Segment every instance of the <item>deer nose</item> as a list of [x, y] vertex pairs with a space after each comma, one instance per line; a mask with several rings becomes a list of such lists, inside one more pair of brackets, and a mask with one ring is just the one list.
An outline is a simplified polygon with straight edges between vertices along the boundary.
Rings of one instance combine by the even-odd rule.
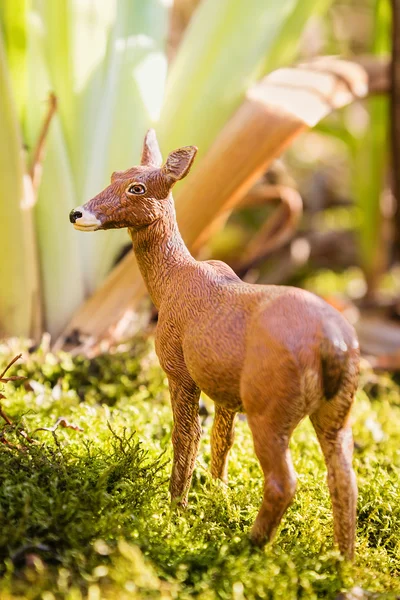
[[102, 224], [101, 220], [97, 218], [95, 214], [83, 206], [78, 206], [70, 212], [69, 217], [70, 222], [72, 223], [75, 229], [83, 231], [94, 231], [101, 228]]
[[74, 224], [76, 221], [78, 219], [82, 217], [82, 212], [76, 210], [72, 210], [69, 214], [69, 218], [70, 222]]

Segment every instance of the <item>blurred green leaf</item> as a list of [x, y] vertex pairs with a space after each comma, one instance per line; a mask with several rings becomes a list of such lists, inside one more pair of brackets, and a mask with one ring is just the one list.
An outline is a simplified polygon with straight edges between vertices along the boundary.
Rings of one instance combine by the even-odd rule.
[[11, 85], [11, 80], [3, 44], [3, 39], [0, 30], [0, 112], [2, 123], [2, 129], [0, 137], [0, 279], [2, 290], [0, 297], [0, 335], [32, 335], [36, 315], [39, 315], [39, 287], [37, 271], [35, 239], [33, 233], [32, 210], [29, 204], [29, 187], [24, 179], [25, 167], [23, 157], [23, 144], [17, 110], [22, 110], [21, 104], [16, 102]]
[[[369, 115], [369, 121], [361, 135], [354, 135], [354, 143], [351, 147], [354, 164], [354, 173], [353, 186], [355, 198], [361, 209], [362, 218], [359, 230], [360, 256], [368, 281], [372, 286], [376, 276], [380, 271], [385, 257], [380, 254], [382, 220], [380, 207], [382, 194], [386, 184], [385, 179], [388, 175], [389, 143], [389, 99], [383, 95], [367, 99], [366, 104]], [[378, 56], [390, 55], [391, 25], [391, 8], [389, 0], [376, 0], [376, 10], [374, 36], [372, 50]]]

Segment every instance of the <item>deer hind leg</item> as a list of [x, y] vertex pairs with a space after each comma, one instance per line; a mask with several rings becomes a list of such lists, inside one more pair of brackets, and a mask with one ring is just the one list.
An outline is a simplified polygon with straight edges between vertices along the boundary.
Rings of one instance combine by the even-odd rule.
[[228, 454], [233, 444], [234, 438], [234, 426], [236, 417], [236, 413], [226, 409], [216, 404], [214, 420], [211, 436], [211, 473], [214, 478], [221, 479], [224, 483], [228, 483]]
[[348, 559], [352, 559], [354, 554], [356, 519], [357, 486], [354, 472], [352, 466], [353, 444], [352, 430], [348, 422], [349, 413], [353, 399], [353, 391], [349, 393], [340, 393], [332, 400], [324, 400], [322, 405], [310, 417], [322, 449], [327, 467], [328, 475], [327, 479], [333, 508], [335, 540], [339, 547], [341, 553]]
[[288, 446], [290, 435], [285, 427], [280, 432], [279, 423], [265, 416], [254, 416], [248, 415], [248, 421], [253, 437], [255, 450], [264, 474], [264, 484], [262, 504], [251, 531], [250, 536], [254, 544], [261, 546], [272, 539], [285, 512], [294, 497], [297, 479]]
[[[250, 534], [252, 541], [259, 546], [272, 539], [285, 512], [294, 497], [297, 480], [289, 448], [289, 442], [292, 432], [306, 414], [307, 410], [302, 391], [301, 379], [297, 363], [290, 352], [273, 340], [268, 340], [268, 345], [263, 349], [261, 362], [259, 347], [255, 346], [249, 354], [247, 365], [241, 384], [241, 397], [253, 438], [255, 451], [263, 471], [264, 479], [263, 498], [261, 506]], [[254, 339], [260, 339], [257, 332]]]

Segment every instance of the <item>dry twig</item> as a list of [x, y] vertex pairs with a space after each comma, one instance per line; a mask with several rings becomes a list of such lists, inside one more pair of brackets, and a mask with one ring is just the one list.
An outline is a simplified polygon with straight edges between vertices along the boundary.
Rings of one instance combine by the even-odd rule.
[[57, 99], [54, 93], [50, 93], [49, 98], [49, 104], [47, 112], [33, 155], [32, 163], [29, 171], [29, 175], [31, 179], [35, 197], [36, 202], [37, 191], [40, 183], [46, 142], [48, 135], [51, 122], [57, 110]]
[[33, 433], [37, 432], [38, 431], [47, 431], [53, 433], [60, 427], [72, 429], [76, 431], [83, 432], [82, 428], [74, 424], [69, 422], [66, 418], [62, 417], [60, 417], [56, 422], [54, 426], [52, 427], [42, 427], [35, 429]]
[[[9, 427], [16, 431], [16, 433], [31, 443], [38, 443], [31, 438], [22, 428], [15, 426], [13, 422], [4, 411], [0, 403], [0, 415]], [[7, 372], [15, 362], [16, 362], [21, 358], [22, 354], [20, 354], [15, 357], [12, 360], [6, 367], [0, 376], [0, 383], [7, 383], [11, 381], [21, 381], [27, 378], [23, 376], [18, 376], [4, 377]], [[0, 433], [0, 442], [11, 448], [16, 448], [21, 449], [20, 447], [13, 444], [6, 439], [4, 429]], [[4, 394], [0, 393], [0, 400], [5, 398]]]

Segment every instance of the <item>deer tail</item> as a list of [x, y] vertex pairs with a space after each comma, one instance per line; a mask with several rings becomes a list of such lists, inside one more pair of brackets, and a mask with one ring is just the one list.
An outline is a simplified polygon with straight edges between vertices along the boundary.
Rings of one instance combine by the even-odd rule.
[[328, 338], [322, 340], [321, 349], [321, 357], [322, 377], [323, 389], [326, 400], [329, 400], [336, 396], [341, 386], [344, 374], [345, 374], [349, 358], [349, 354], [346, 346], [344, 342], [341, 343], [335, 342]]

